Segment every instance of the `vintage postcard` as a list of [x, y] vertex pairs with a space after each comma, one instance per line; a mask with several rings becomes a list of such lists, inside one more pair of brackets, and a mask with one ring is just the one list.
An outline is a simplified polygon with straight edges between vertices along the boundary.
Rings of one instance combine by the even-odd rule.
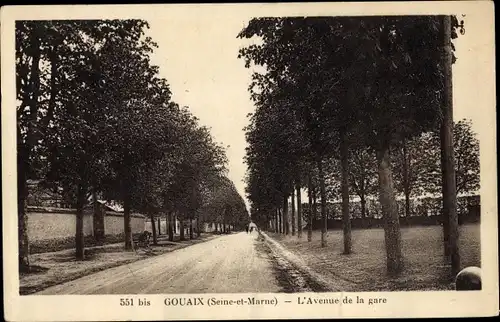
[[210, 4], [163, 5], [7, 6], [1, 12], [2, 175], [4, 298], [6, 321], [214, 320], [410, 317], [477, 317], [498, 315], [498, 241], [494, 11], [493, 1], [426, 2]]

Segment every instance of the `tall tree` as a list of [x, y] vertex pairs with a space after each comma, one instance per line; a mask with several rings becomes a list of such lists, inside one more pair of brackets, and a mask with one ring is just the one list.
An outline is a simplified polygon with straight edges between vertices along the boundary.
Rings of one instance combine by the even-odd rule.
[[408, 140], [404, 140], [392, 151], [395, 183], [395, 187], [398, 192], [404, 195], [405, 199], [405, 214], [407, 217], [411, 215], [411, 208], [410, 201], [413, 194], [420, 194], [424, 193], [425, 187], [430, 185], [426, 179], [429, 171], [433, 171], [432, 166], [433, 157], [431, 155], [438, 151], [433, 143], [433, 139], [431, 133], [427, 132]]
[[295, 186], [297, 197], [297, 235], [299, 239], [302, 237], [302, 231], [303, 223], [302, 225], [303, 214], [302, 209], [301, 192], [301, 188], [300, 177], [296, 182], [296, 188]]
[[[16, 26], [17, 90], [21, 103], [18, 109], [18, 139], [19, 193], [18, 198], [20, 225], [20, 265], [28, 264], [27, 259], [29, 252], [25, 218], [26, 180], [30, 178], [42, 179], [47, 175], [47, 181], [57, 180], [57, 168], [63, 170], [59, 177], [65, 191], [74, 191], [75, 205], [77, 209], [77, 256], [81, 258], [83, 254], [83, 225], [82, 210], [91, 184], [95, 190], [100, 175], [96, 168], [102, 168], [105, 158], [100, 151], [103, 145], [98, 138], [105, 129], [105, 119], [109, 114], [108, 105], [97, 111], [94, 116], [89, 111], [91, 105], [99, 106], [103, 99], [98, 89], [101, 84], [97, 74], [100, 69], [98, 65], [101, 60], [112, 59], [113, 53], [101, 57], [100, 52], [107, 42], [116, 39], [130, 39], [129, 45], [139, 41], [134, 35], [140, 34], [145, 23], [138, 20], [95, 20], [93, 21], [41, 21], [19, 22]], [[63, 164], [71, 160], [83, 169], [78, 173]], [[70, 147], [79, 149], [75, 154]], [[72, 133], [67, 126], [74, 126]]]
[[444, 247], [445, 251], [445, 255], [450, 255], [451, 263], [451, 270], [454, 277], [460, 269], [460, 255], [458, 245], [458, 222], [456, 192], [455, 163], [454, 152], [453, 127], [453, 101], [452, 82], [453, 46], [451, 41], [454, 36], [454, 23], [451, 16], [446, 15], [441, 17], [441, 25], [442, 57], [442, 63], [444, 67], [444, 87], [442, 119], [440, 132], [441, 136], [441, 153], [442, 175], [443, 211]]
[[365, 220], [367, 213], [366, 202], [367, 197], [374, 194], [376, 192], [377, 180], [377, 167], [375, 154], [369, 149], [364, 146], [358, 147], [351, 150], [350, 159], [350, 182], [352, 183], [353, 191], [360, 199], [361, 211], [361, 218]]
[[437, 93], [442, 92], [442, 71], [439, 62], [439, 21], [434, 17], [379, 17], [366, 19], [371, 46], [367, 47], [368, 61], [362, 57], [362, 63], [375, 62], [366, 71], [367, 81], [364, 88], [366, 101], [362, 106], [362, 116], [359, 124], [364, 127], [365, 142], [376, 150], [378, 165], [380, 201], [384, 217], [387, 254], [387, 268], [389, 274], [398, 274], [402, 269], [401, 237], [397, 207], [394, 191], [390, 153], [393, 146], [401, 141], [418, 135], [434, 125], [439, 114], [439, 99]]
[[28, 194], [27, 180], [40, 178], [43, 174], [46, 148], [43, 143], [58, 104], [58, 96], [62, 75], [60, 71], [61, 63], [61, 58], [71, 45], [85, 52], [82, 48], [81, 40], [71, 27], [78, 25], [77, 23], [68, 24], [70, 28], [66, 28], [57, 22], [39, 21], [17, 21], [15, 32], [16, 60], [16, 86], [17, 98], [20, 103], [17, 107], [17, 172], [18, 194], [18, 226], [19, 248], [19, 269], [29, 269], [29, 240], [27, 228], [26, 201]]
[[308, 242], [312, 242], [312, 232], [313, 218], [315, 218], [315, 210], [316, 205], [314, 204], [313, 203], [313, 192], [314, 187], [313, 187], [311, 175], [309, 175], [308, 178], [308, 207], [309, 205], [308, 212], [308, 227], [307, 238]]
[[453, 130], [454, 134], [454, 153], [455, 161], [456, 183], [456, 191], [457, 195], [464, 193], [478, 192], [480, 185], [479, 139], [478, 141], [477, 135], [472, 129], [472, 121], [464, 119], [454, 124]]
[[[247, 66], [252, 62], [266, 66], [267, 73], [259, 79], [270, 80], [285, 92], [292, 93], [288, 88], [299, 88], [304, 89], [292, 96], [295, 100], [293, 105], [300, 113], [305, 136], [309, 138], [311, 155], [320, 173], [320, 191], [322, 203], [322, 218], [326, 219], [323, 171], [323, 162], [331, 147], [346, 142], [349, 133], [354, 134], [358, 140], [376, 151], [379, 181], [380, 199], [384, 213], [387, 255], [387, 269], [390, 274], [397, 274], [402, 270], [401, 237], [393, 183], [390, 152], [395, 145], [429, 130], [437, 123], [440, 112], [439, 94], [443, 91], [443, 71], [441, 62], [439, 19], [433, 16], [413, 17], [260, 18], [252, 20], [239, 36], [249, 38], [257, 34], [262, 38], [263, 44], [249, 46], [240, 51], [240, 55], [245, 57]], [[343, 192], [348, 181], [343, 178]], [[345, 153], [341, 153], [340, 159], [345, 161]], [[329, 50], [335, 42], [335, 50]]]
[[[453, 128], [456, 183], [456, 189], [457, 195], [464, 194], [477, 193], [480, 183], [479, 141], [476, 134], [473, 130], [471, 120], [463, 119], [454, 123]], [[421, 144], [420, 148], [425, 162], [424, 166], [425, 170], [422, 174], [423, 189], [431, 193], [440, 193], [442, 185], [440, 150], [440, 136], [439, 129], [426, 134], [429, 138], [425, 143]]]
[[292, 236], [295, 236], [296, 224], [295, 202], [295, 190], [296, 189], [292, 188], [291, 199], [291, 231]]
[[[295, 116], [289, 111], [286, 95], [280, 91], [266, 92], [259, 93], [253, 92], [252, 97], [256, 103], [257, 109], [255, 114], [251, 115], [250, 124], [246, 129], [247, 141], [251, 143], [247, 149], [247, 153], [245, 159], [249, 167], [247, 192], [256, 209], [271, 209], [275, 207], [283, 207], [281, 225], [284, 233], [288, 234], [290, 230], [287, 210], [288, 204], [288, 196], [294, 189], [293, 181], [297, 173], [299, 151], [302, 147], [296, 143], [300, 142], [296, 132], [291, 124], [295, 124]], [[254, 75], [256, 87], [262, 80], [259, 75]], [[283, 122], [284, 118], [288, 122]]]

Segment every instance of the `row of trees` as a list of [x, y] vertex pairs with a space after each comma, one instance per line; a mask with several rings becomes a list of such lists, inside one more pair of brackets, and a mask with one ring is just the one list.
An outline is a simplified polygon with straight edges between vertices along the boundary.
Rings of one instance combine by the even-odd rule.
[[215, 232], [226, 232], [229, 225], [236, 230], [243, 230], [245, 226], [249, 221], [249, 217], [243, 197], [240, 195], [232, 181], [226, 178], [222, 178], [216, 185], [212, 186], [212, 189], [206, 192], [206, 196], [207, 202], [204, 203], [200, 211], [203, 221], [208, 223], [215, 224]]
[[84, 259], [83, 210], [90, 198], [100, 195], [109, 200], [118, 200], [124, 204], [125, 249], [132, 249], [131, 211], [147, 212], [152, 218], [161, 212], [169, 214], [176, 212], [180, 219], [199, 218], [202, 206], [207, 202], [207, 191], [227, 183], [225, 150], [215, 142], [208, 128], [200, 125], [197, 118], [192, 115], [187, 107], [181, 107], [171, 100], [171, 93], [167, 81], [158, 75], [158, 67], [151, 64], [149, 55], [157, 45], [145, 33], [148, 23], [140, 20], [94, 20], [90, 21], [20, 21], [16, 23], [16, 50], [17, 112], [19, 260], [20, 268], [29, 267], [29, 237], [27, 231], [26, 200], [28, 179], [41, 179], [45, 186], [62, 187], [66, 197], [77, 210], [76, 243], [76, 255], [78, 259]]
[[[435, 141], [439, 132], [441, 167], [428, 172], [438, 186], [441, 180], [435, 173], [443, 173], [444, 211], [447, 225], [445, 247], [451, 252], [453, 271], [458, 271], [459, 262], [457, 245], [456, 190], [454, 171], [451, 102], [451, 65], [454, 58], [451, 41], [463, 27], [454, 16], [407, 16], [403, 17], [335, 17], [253, 18], [237, 37], [244, 38], [260, 37], [259, 41], [240, 50], [239, 57], [244, 59], [247, 69], [254, 65], [264, 66], [265, 72], [254, 72], [249, 90], [256, 107], [246, 131], [248, 145], [246, 159], [249, 169], [247, 179], [247, 193], [251, 202], [253, 214], [263, 225], [273, 219], [288, 234], [288, 197], [296, 195], [299, 199], [301, 188], [307, 187], [310, 210], [313, 214], [316, 197], [315, 186], [319, 187], [321, 217], [324, 224], [322, 228], [321, 246], [326, 247], [326, 202], [329, 195], [342, 200], [342, 211], [345, 255], [352, 252], [349, 206], [349, 196], [355, 193], [365, 196], [373, 192], [374, 176], [378, 176], [377, 190], [385, 221], [387, 267], [389, 274], [398, 274], [402, 269], [401, 236], [396, 202], [395, 181], [410, 195], [415, 185], [414, 174], [410, 172], [421, 165], [411, 165], [410, 157], [413, 143], [426, 138]], [[393, 166], [399, 154], [404, 161], [396, 163], [404, 167], [403, 176], [393, 174]], [[298, 220], [302, 218], [301, 209], [297, 209]], [[299, 221], [298, 237], [302, 234]]]
[[[396, 195], [405, 199], [404, 215], [411, 216], [410, 202], [412, 198], [428, 194], [432, 195], [441, 194], [441, 157], [440, 136], [438, 131], [430, 131], [408, 140], [404, 141], [401, 146], [391, 149], [391, 164], [393, 171], [394, 187]], [[477, 193], [480, 184], [479, 175], [479, 141], [476, 134], [472, 129], [472, 124], [470, 120], [464, 119], [455, 123], [453, 128], [456, 182], [456, 195]], [[359, 199], [361, 206], [361, 218], [366, 217], [366, 204], [367, 198], [372, 198], [376, 196], [378, 190], [377, 173], [377, 161], [374, 151], [364, 146], [350, 151], [349, 158], [349, 165], [350, 199]], [[341, 168], [337, 159], [332, 158], [325, 160], [325, 176], [327, 200], [339, 200], [341, 182], [339, 181]], [[311, 189], [316, 190], [315, 194], [319, 194], [317, 173], [311, 171], [313, 184]]]

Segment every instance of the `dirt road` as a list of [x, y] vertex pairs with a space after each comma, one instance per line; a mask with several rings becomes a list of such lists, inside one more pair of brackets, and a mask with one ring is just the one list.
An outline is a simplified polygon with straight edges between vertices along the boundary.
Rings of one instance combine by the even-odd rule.
[[44, 295], [57, 294], [148, 294], [171, 293], [216, 293], [255, 292], [282, 292], [273, 270], [273, 264], [269, 255], [259, 247], [258, 233], [248, 234], [244, 232], [222, 237], [149, 259], [110, 269], [69, 282], [48, 288], [36, 294]]

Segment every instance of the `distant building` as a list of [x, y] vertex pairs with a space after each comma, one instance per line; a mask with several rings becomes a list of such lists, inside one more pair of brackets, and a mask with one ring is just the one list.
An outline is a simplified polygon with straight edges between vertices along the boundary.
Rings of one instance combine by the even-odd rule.
[[63, 192], [61, 187], [57, 187], [52, 189], [45, 187], [41, 184], [41, 180], [27, 180], [28, 196], [26, 201], [28, 206], [52, 207], [63, 208], [71, 208], [71, 206], [64, 200], [63, 196]]

